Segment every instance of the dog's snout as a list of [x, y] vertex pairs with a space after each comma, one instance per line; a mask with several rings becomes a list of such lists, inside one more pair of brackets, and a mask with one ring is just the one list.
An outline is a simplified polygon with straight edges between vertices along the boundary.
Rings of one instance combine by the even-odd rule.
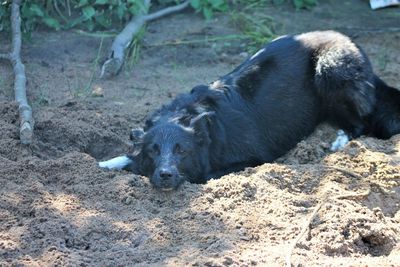
[[178, 169], [174, 166], [170, 166], [166, 167], [162, 167], [157, 169], [151, 179], [152, 184], [157, 188], [162, 190], [163, 191], [168, 191], [174, 189], [176, 189], [183, 181], [183, 180], [179, 173]]
[[159, 176], [160, 178], [165, 180], [170, 179], [175, 175], [173, 174], [172, 170], [164, 168], [159, 171]]

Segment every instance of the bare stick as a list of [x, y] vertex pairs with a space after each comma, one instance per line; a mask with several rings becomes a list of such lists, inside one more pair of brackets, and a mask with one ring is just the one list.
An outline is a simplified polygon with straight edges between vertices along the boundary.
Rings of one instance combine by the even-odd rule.
[[158, 11], [150, 14], [145, 17], [146, 22], [147, 21], [150, 21], [155, 20], [164, 16], [170, 15], [170, 14], [182, 11], [183, 10], [188, 7], [190, 2], [188, 1], [186, 1], [182, 3], [175, 6], [168, 7]]
[[300, 240], [304, 235], [309, 228], [314, 218], [323, 205], [325, 205], [328, 201], [338, 199], [338, 200], [342, 199], [361, 198], [367, 197], [370, 193], [370, 189], [369, 189], [364, 192], [360, 193], [344, 194], [333, 197], [330, 198], [325, 196], [320, 203], [316, 206], [314, 210], [310, 215], [303, 226], [301, 231], [297, 236], [292, 242], [290, 246], [285, 259], [286, 263], [286, 267], [291, 267], [292, 265], [291, 261], [291, 257], [295, 248]]
[[366, 191], [360, 193], [356, 193], [344, 194], [334, 197], [334, 199], [339, 199], [337, 200], [346, 199], [351, 199], [364, 198], [368, 196], [370, 194], [371, 190], [369, 187]]
[[326, 166], [323, 166], [329, 169], [336, 170], [348, 175], [353, 176], [353, 177], [358, 179], [362, 179], [363, 177], [357, 173], [349, 169], [335, 166], [324, 165]]
[[32, 140], [33, 132], [33, 128], [34, 122], [32, 116], [32, 110], [27, 100], [26, 93], [26, 81], [25, 68], [22, 62], [20, 57], [21, 45], [22, 42], [21, 37], [21, 29], [20, 6], [21, 0], [13, 0], [12, 4], [11, 13], [12, 46], [12, 52], [10, 53], [8, 58], [11, 62], [13, 67], [15, 78], [14, 86], [15, 98], [19, 105], [20, 127], [20, 137], [21, 143], [26, 144], [30, 144]]
[[120, 70], [123, 64], [125, 55], [125, 50], [130, 44], [134, 38], [140, 31], [143, 26], [148, 22], [180, 11], [184, 9], [189, 6], [190, 1], [186, 1], [182, 3], [175, 6], [169, 7], [153, 13], [147, 15], [147, 11], [151, 4], [151, 0], [144, 0], [144, 10], [138, 15], [133, 18], [117, 36], [112, 44], [110, 53], [109, 57], [105, 62], [102, 67], [101, 73], [100, 77], [113, 76], [117, 74]]
[[321, 208], [327, 201], [327, 199], [326, 197], [317, 205], [312, 213], [304, 224], [301, 231], [297, 236], [292, 242], [290, 246], [285, 260], [286, 262], [286, 267], [291, 267], [291, 256], [293, 252], [299, 241], [303, 236], [309, 228], [312, 222], [312, 221], [317, 213]]

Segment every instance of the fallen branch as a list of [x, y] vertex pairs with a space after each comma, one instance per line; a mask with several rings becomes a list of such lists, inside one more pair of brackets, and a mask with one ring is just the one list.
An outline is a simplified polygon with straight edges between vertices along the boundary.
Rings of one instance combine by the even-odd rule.
[[14, 88], [15, 95], [15, 99], [19, 106], [20, 128], [20, 137], [21, 143], [26, 144], [30, 144], [32, 140], [33, 132], [33, 128], [34, 122], [32, 116], [32, 110], [27, 100], [26, 93], [26, 81], [25, 68], [21, 60], [20, 54], [22, 41], [21, 38], [21, 25], [20, 8], [21, 0], [13, 0], [11, 10], [11, 23], [12, 45], [12, 52], [9, 54], [1, 54], [0, 56], [1, 58], [10, 60], [11, 64], [12, 64], [15, 77]]
[[100, 77], [113, 76], [117, 74], [120, 70], [124, 62], [125, 54], [125, 50], [127, 49], [134, 38], [140, 31], [141, 29], [147, 22], [181, 11], [189, 6], [190, 1], [188, 0], [182, 3], [175, 6], [169, 7], [153, 13], [147, 14], [149, 8], [152, 0], [144, 0], [144, 10], [139, 14], [133, 18], [117, 36], [112, 44], [110, 53], [108, 58], [103, 65], [102, 68]]
[[224, 41], [231, 40], [239, 40], [248, 39], [248, 37], [242, 35], [238, 35], [232, 34], [234, 35], [215, 36], [209, 37], [205, 37], [204, 39], [184, 40], [178, 40], [180, 39], [169, 41], [163, 42], [161, 43], [149, 44], [146, 46], [153, 47], [163, 46], [182, 45], [188, 45], [199, 44], [210, 42]]
[[347, 199], [358, 198], [362, 198], [367, 197], [370, 193], [370, 189], [369, 189], [364, 192], [360, 193], [358, 193], [344, 194], [333, 197], [329, 197], [325, 196], [320, 203], [316, 206], [314, 210], [304, 224], [302, 228], [300, 233], [297, 236], [292, 242], [286, 255], [285, 261], [286, 263], [286, 267], [291, 267], [292, 265], [291, 261], [291, 257], [295, 248], [300, 240], [304, 235], [310, 227], [313, 220], [316, 215], [323, 205], [325, 205], [328, 201], [333, 200]]

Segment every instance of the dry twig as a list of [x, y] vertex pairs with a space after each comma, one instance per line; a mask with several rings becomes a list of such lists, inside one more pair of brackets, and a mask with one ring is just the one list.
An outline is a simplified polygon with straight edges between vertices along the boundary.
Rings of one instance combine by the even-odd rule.
[[184, 9], [189, 6], [190, 1], [188, 0], [182, 3], [175, 6], [169, 7], [153, 13], [147, 14], [149, 8], [152, 0], [144, 0], [144, 9], [141, 14], [138, 15], [133, 18], [117, 36], [112, 44], [110, 53], [108, 58], [103, 65], [102, 68], [100, 77], [112, 76], [118, 74], [123, 64], [125, 55], [125, 50], [130, 44], [134, 38], [140, 31], [143, 26], [148, 22], [183, 10]]
[[301, 231], [297, 236], [292, 242], [290, 246], [285, 260], [286, 262], [286, 267], [290, 267], [292, 266], [291, 261], [291, 256], [295, 248], [300, 240], [309, 228], [314, 218], [317, 213], [321, 208], [327, 201], [327, 197], [326, 197], [317, 205], [312, 213], [304, 224]]
[[341, 167], [325, 165], [324, 167], [330, 169], [339, 171], [343, 173], [351, 176], [358, 179], [362, 179], [363, 177], [359, 174], [349, 169]]
[[32, 116], [32, 110], [27, 100], [26, 93], [26, 81], [25, 68], [21, 60], [20, 56], [22, 39], [21, 36], [21, 25], [20, 8], [21, 0], [13, 0], [11, 10], [11, 22], [12, 44], [12, 49], [11, 53], [7, 54], [0, 54], [0, 58], [8, 59], [12, 64], [15, 77], [14, 88], [15, 95], [15, 99], [19, 106], [20, 126], [20, 137], [21, 143], [26, 144], [30, 144], [32, 140], [33, 134], [33, 130], [34, 122]]

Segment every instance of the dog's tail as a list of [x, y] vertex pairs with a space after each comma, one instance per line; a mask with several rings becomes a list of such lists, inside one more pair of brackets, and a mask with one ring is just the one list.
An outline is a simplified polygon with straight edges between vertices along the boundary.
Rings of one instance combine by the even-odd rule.
[[390, 138], [392, 136], [400, 133], [400, 90], [396, 88], [389, 86], [383, 81], [379, 77], [375, 76], [374, 84], [376, 88], [376, 103], [374, 111], [371, 113], [370, 122], [370, 134], [376, 137], [384, 139]]

